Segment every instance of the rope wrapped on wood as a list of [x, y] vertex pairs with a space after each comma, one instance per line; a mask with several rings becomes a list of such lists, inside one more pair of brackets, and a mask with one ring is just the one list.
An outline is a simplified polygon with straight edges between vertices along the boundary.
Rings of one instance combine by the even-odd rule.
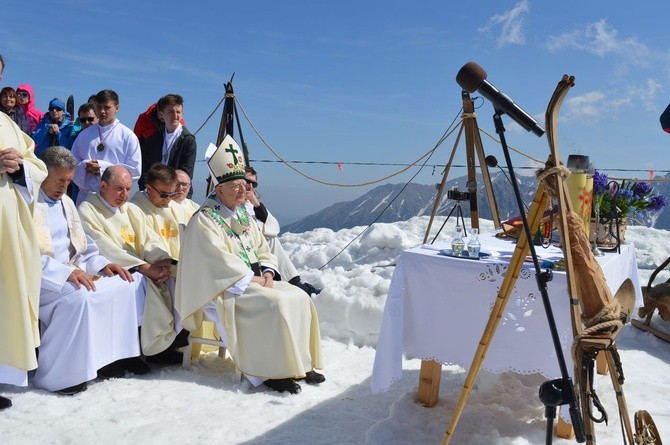
[[584, 321], [586, 326], [584, 330], [574, 337], [571, 349], [571, 355], [575, 364], [581, 361], [580, 342], [584, 339], [607, 336], [621, 328], [623, 325], [621, 318], [621, 306], [618, 300], [614, 300], [609, 304], [603, 307], [596, 315], [589, 319]]

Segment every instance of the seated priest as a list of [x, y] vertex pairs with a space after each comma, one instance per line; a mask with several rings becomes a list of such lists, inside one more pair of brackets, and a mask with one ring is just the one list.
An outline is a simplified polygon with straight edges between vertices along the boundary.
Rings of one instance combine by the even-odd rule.
[[118, 165], [107, 168], [101, 178], [100, 192], [89, 194], [86, 200], [78, 207], [86, 233], [93, 238], [102, 254], [111, 260], [132, 271], [137, 271], [146, 278], [146, 296], [142, 313], [140, 336], [142, 351], [149, 363], [166, 364], [181, 364], [182, 355], [176, 348], [187, 345], [188, 332], [178, 333], [173, 313], [172, 297], [166, 283], [171, 277], [171, 264], [173, 260], [164, 247], [163, 242], [151, 228], [145, 214], [136, 205], [127, 202], [132, 185], [131, 173], [123, 166]]
[[[32, 209], [42, 181], [47, 175], [46, 166], [34, 156], [34, 142], [14, 122], [8, 115], [0, 112], [0, 267], [2, 274], [0, 281], [0, 385], [28, 386], [28, 371], [38, 367], [35, 351], [40, 341], [37, 316], [39, 308], [40, 282], [40, 255], [32, 218]], [[10, 399], [0, 395], [0, 410], [9, 408], [12, 404]], [[0, 62], [0, 78], [3, 66]]]
[[148, 368], [137, 358], [131, 361], [125, 360], [140, 355], [137, 331], [137, 300], [144, 298], [144, 283], [134, 279], [130, 272], [99, 254], [97, 246], [85, 233], [74, 203], [66, 194], [78, 163], [69, 150], [63, 147], [52, 146], [46, 149], [41, 155], [49, 174], [42, 184], [33, 215], [41, 255], [42, 271], [39, 317], [41, 324], [41, 344], [38, 357], [38, 366], [33, 380], [36, 387], [71, 395], [86, 389], [87, 382], [95, 378], [99, 369], [118, 361], [120, 366], [126, 366], [124, 370], [136, 371], [138, 366], [147, 372]]
[[183, 213], [177, 209], [178, 204], [171, 200], [176, 195], [177, 177], [174, 168], [157, 163], [150, 167], [145, 176], [145, 189], [137, 192], [130, 201], [136, 205], [147, 215], [150, 228], [163, 240], [165, 249], [169, 252], [173, 259], [177, 259], [179, 255], [179, 227], [178, 214]]
[[262, 234], [245, 209], [246, 187], [243, 158], [240, 149], [231, 137], [227, 136], [208, 161], [209, 168], [216, 186], [215, 192], [191, 219], [183, 233], [177, 280], [176, 304], [185, 328], [193, 331], [198, 329], [204, 317], [214, 321], [237, 367], [254, 386], [263, 383], [268, 387], [279, 392], [299, 393], [301, 389], [296, 380], [303, 380], [310, 385], [325, 382], [325, 377], [313, 369], [321, 367], [320, 334], [316, 310], [309, 296], [303, 290], [279, 280], [276, 262]]
[[192, 215], [200, 209], [200, 204], [199, 204], [187, 197], [190, 192], [192, 187], [191, 179], [188, 174], [183, 170], [177, 169], [175, 171], [177, 175], [177, 187], [175, 196], [173, 197], [173, 201], [178, 205], [178, 209], [184, 214], [180, 218], [180, 223], [186, 224]]
[[277, 259], [277, 263], [282, 279], [304, 290], [308, 295], [319, 294], [322, 290], [307, 282], [302, 282], [299, 273], [278, 239], [280, 231], [279, 222], [269, 211], [261, 201], [259, 196], [256, 191], [258, 184], [258, 178], [256, 170], [252, 167], [245, 167], [245, 173], [247, 184], [247, 200], [246, 204], [247, 212], [255, 219], [269, 246], [271, 251]]

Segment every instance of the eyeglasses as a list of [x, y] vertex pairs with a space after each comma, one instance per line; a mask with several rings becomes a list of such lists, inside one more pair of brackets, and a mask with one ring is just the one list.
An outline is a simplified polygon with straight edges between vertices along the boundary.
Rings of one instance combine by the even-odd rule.
[[21, 91], [17, 91], [16, 93], [17, 97], [24, 97], [29, 98], [30, 96], [31, 95], [27, 92]]
[[49, 108], [49, 111], [57, 111], [61, 112], [64, 111], [62, 108], [56, 107], [53, 107]]
[[79, 119], [81, 123], [93, 123], [95, 119], [94, 117], [80, 117]]
[[258, 187], [258, 183], [256, 181], [248, 180], [250, 179], [245, 179], [247, 184], [248, 184], [255, 189]]
[[179, 182], [177, 183], [177, 187], [187, 188], [191, 186], [191, 183]]
[[162, 192], [153, 186], [149, 184], [147, 184], [147, 187], [151, 187], [154, 191], [156, 191], [161, 199], [170, 198], [179, 195], [175, 192], [172, 193]]

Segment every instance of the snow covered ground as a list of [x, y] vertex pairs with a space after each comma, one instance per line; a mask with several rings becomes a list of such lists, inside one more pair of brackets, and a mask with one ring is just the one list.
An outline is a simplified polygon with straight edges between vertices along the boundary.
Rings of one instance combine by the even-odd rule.
[[[219, 359], [213, 352], [203, 356], [188, 369], [165, 367], [143, 376], [92, 382], [87, 391], [72, 397], [59, 396], [31, 387], [21, 389], [0, 384], [0, 393], [13, 399], [13, 408], [0, 412], [0, 444], [96, 444], [127, 443], [158, 444], [215, 444], [303, 443], [322, 444], [401, 444], [440, 443], [466, 376], [465, 369], [455, 366], [444, 366], [439, 404], [428, 410], [415, 402], [420, 361], [405, 360], [403, 377], [385, 393], [372, 394], [369, 383], [375, 353], [374, 349], [395, 260], [404, 249], [421, 244], [428, 218], [422, 217], [399, 223], [375, 225], [323, 269], [318, 269], [344, 248], [363, 228], [339, 230], [320, 229], [300, 234], [285, 234], [281, 239], [301, 272], [302, 279], [324, 289], [315, 299], [320, 319], [327, 381], [319, 386], [302, 385], [301, 395], [280, 394], [236, 380], [232, 361]], [[493, 374], [482, 371], [452, 439], [453, 444], [544, 444], [545, 430], [544, 409], [537, 397], [538, 386], [547, 379], [540, 375]], [[639, 409], [647, 409], [654, 417], [661, 434], [670, 439], [670, 404], [666, 401], [670, 380], [670, 345], [628, 324], [617, 339], [626, 378], [624, 389], [631, 417]], [[670, 255], [670, 232], [631, 226], [626, 239], [636, 245], [641, 283], [645, 284], [655, 267]], [[622, 444], [621, 430], [609, 376], [598, 376], [599, 394], [610, 416], [609, 426], [597, 425], [598, 444]], [[491, 222], [481, 221], [482, 231], [493, 230]], [[451, 231], [448, 224], [439, 238], [447, 239]], [[575, 443], [556, 438], [555, 444]], [[438, 218], [432, 227], [439, 227], [443, 221]], [[664, 323], [656, 316], [656, 327]]]

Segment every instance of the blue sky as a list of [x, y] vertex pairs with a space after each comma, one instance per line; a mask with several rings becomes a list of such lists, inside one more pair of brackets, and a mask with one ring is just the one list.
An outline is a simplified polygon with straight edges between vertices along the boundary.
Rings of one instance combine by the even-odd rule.
[[[3, 1], [0, 53], [8, 60], [1, 86], [31, 83], [35, 89], [38, 108], [45, 110], [50, 99], [74, 94], [77, 104], [105, 87], [120, 93], [120, 120], [132, 129], [137, 115], [162, 95], [172, 91], [184, 96], [186, 125], [195, 132], [223, 96], [225, 83], [234, 74], [235, 93], [259, 132], [280, 156], [290, 160], [342, 163], [342, 171], [334, 164], [295, 164], [305, 174], [325, 182], [355, 184], [373, 181], [399, 171], [401, 166], [357, 166], [350, 163], [412, 163], [434, 146], [461, 108], [461, 90], [454, 77], [462, 65], [473, 59], [488, 72], [488, 80], [544, 124], [544, 111], [555, 86], [564, 73], [576, 76], [576, 84], [563, 105], [558, 131], [559, 148], [565, 160], [570, 153], [588, 154], [599, 170], [618, 169], [641, 170], [611, 173], [615, 176], [648, 178], [650, 168], [661, 174], [670, 169], [667, 152], [670, 147], [670, 136], [662, 132], [657, 118], [669, 102], [670, 56], [667, 31], [670, 3], [657, 0], [640, 9], [624, 2], [540, 1], [453, 2], [439, 1], [336, 1], [232, 2], [228, 1], [162, 2], [66, 0], [54, 3]], [[280, 163], [254, 163], [260, 176], [262, 198], [285, 223], [339, 201], [355, 198], [371, 187], [336, 187], [317, 184]], [[508, 144], [538, 159], [545, 160], [549, 149], [545, 137], [537, 138], [505, 118]], [[243, 132], [253, 160], [276, 160], [242, 115]], [[208, 142], [215, 142], [221, 109], [197, 135], [201, 159]], [[477, 99], [478, 126], [492, 133], [492, 105]], [[455, 141], [454, 135], [439, 147], [428, 163], [445, 165]], [[441, 180], [441, 170], [427, 167], [413, 181], [433, 184]], [[484, 136], [484, 151], [503, 159], [500, 147]], [[383, 182], [405, 182], [418, 172], [416, 168]], [[205, 175], [204, 163], [196, 164], [196, 182], [199, 189]], [[529, 165], [527, 157], [513, 156], [516, 167]], [[462, 163], [465, 149], [461, 142], [454, 162]], [[464, 169], [454, 169], [449, 178], [465, 174]]]

